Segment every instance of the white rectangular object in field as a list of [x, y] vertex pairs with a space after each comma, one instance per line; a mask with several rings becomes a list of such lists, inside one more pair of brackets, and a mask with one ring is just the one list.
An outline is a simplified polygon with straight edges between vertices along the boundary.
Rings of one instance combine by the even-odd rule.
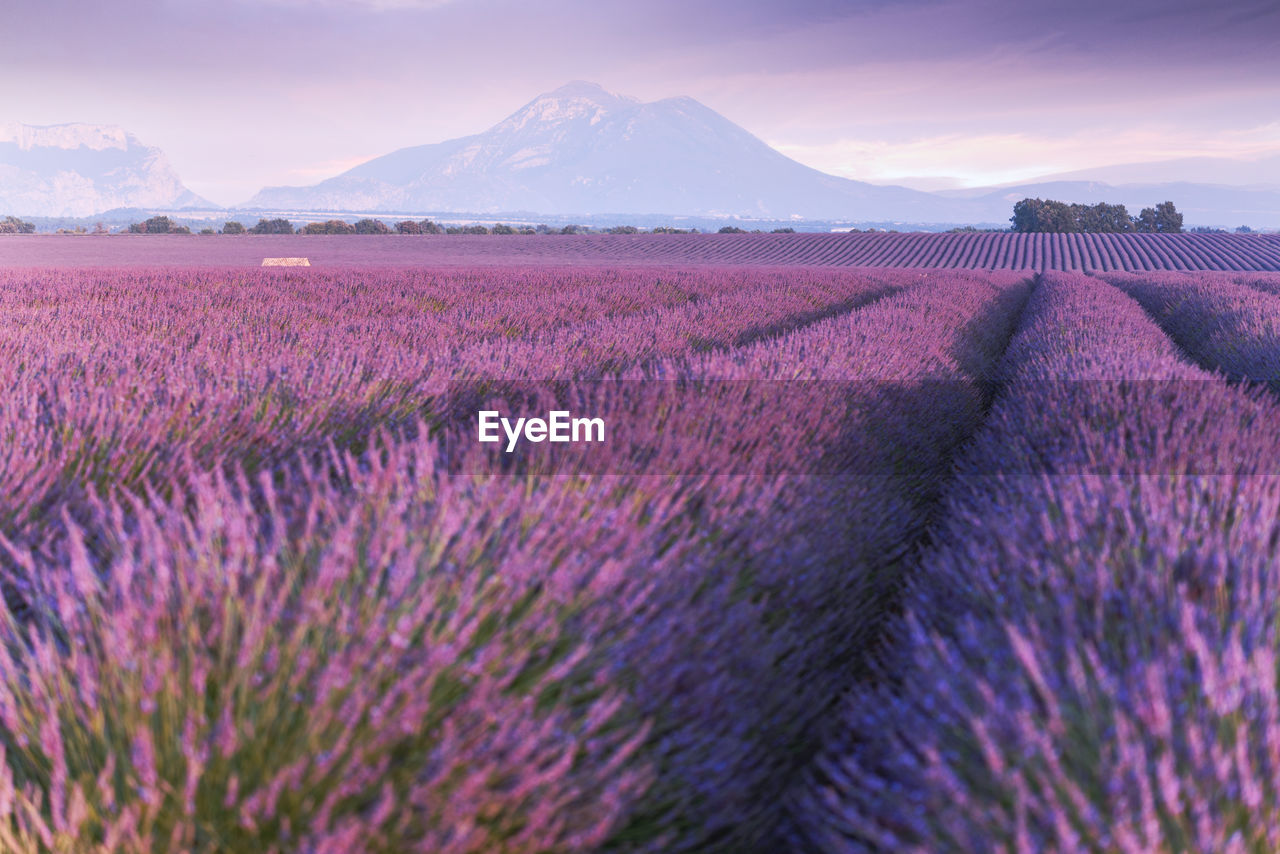
[[277, 258], [264, 258], [261, 266], [310, 266], [308, 258], [304, 257], [281, 257]]

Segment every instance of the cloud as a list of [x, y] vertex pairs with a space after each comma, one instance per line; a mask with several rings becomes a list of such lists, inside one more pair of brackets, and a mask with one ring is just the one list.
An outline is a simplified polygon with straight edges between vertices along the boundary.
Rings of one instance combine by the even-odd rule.
[[[967, 186], [983, 186], [1021, 181], [1056, 173], [1129, 163], [1164, 161], [1190, 157], [1214, 157], [1249, 160], [1280, 154], [1280, 121], [1249, 128], [1203, 131], [1171, 127], [1128, 128], [1103, 135], [1094, 132], [1055, 136], [1026, 133], [954, 134], [921, 137], [903, 142], [850, 138], [818, 144], [772, 143], [780, 152], [815, 168], [854, 179], [878, 182], [905, 180], [919, 186], [924, 179], [941, 179]], [[1280, 181], [1280, 176], [1259, 176], [1258, 180]]]

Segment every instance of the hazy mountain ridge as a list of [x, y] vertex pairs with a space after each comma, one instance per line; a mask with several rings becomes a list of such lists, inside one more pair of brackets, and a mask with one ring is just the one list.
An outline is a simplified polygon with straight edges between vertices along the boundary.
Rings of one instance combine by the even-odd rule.
[[1280, 154], [1242, 159], [1204, 156], [1179, 158], [1159, 161], [1126, 163], [1047, 175], [1036, 179], [1037, 183], [1053, 181], [1078, 181], [1083, 180], [1108, 183], [1119, 187], [1144, 186], [1173, 183], [1280, 190]]
[[1174, 201], [1189, 226], [1199, 224], [1230, 226], [1243, 224], [1274, 227], [1280, 224], [1280, 191], [1263, 186], [1258, 188], [1195, 183], [1186, 181], [1143, 184], [1114, 185], [1097, 181], [1060, 180], [1035, 182], [995, 188], [979, 188], [939, 191], [937, 195], [968, 204], [971, 215], [979, 219], [1007, 221], [1014, 203], [1024, 197], [1047, 198], [1076, 203], [1095, 204], [1099, 202], [1124, 203], [1132, 214], [1164, 201]]
[[539, 97], [483, 133], [439, 143], [402, 149], [311, 187], [269, 187], [258, 193], [245, 207], [347, 210], [531, 210], [549, 214], [644, 213], [768, 217], [909, 219], [928, 222], [950, 206], [930, 194], [898, 187], [883, 187], [828, 175], [792, 160], [692, 98], [676, 97], [647, 103], [608, 92], [591, 83], [576, 82]]
[[[549, 215], [646, 214], [918, 223], [1006, 223], [1017, 198], [1041, 195], [1072, 202], [1119, 201], [1135, 210], [1172, 198], [1192, 223], [1280, 225], [1280, 192], [1268, 187], [1231, 187], [1178, 181], [1124, 185], [1079, 179], [1095, 173], [1072, 173], [1067, 180], [1038, 180], [1015, 185], [932, 192], [871, 184], [826, 174], [788, 158], [742, 128], [691, 98], [677, 97], [646, 103], [579, 81], [540, 96], [483, 133], [392, 152], [311, 187], [265, 187], [243, 207], [281, 210], [380, 211], [535, 211]], [[1235, 164], [1201, 157], [1194, 174], [1242, 174]], [[1176, 175], [1180, 164], [1152, 165], [1145, 175]], [[1095, 170], [1099, 179], [1121, 174], [1114, 169]]]
[[161, 150], [141, 143], [135, 136], [116, 126], [88, 124], [33, 126], [9, 122], [0, 124], [0, 211], [36, 216], [91, 216], [113, 208], [134, 207], [138, 208], [216, 206], [187, 189]]
[[[1125, 203], [1132, 211], [1173, 199], [1189, 225], [1280, 227], [1280, 156], [1260, 157], [1248, 162], [1206, 157], [1082, 170], [1011, 185], [933, 191], [872, 184], [826, 174], [787, 157], [741, 127], [690, 97], [674, 97], [646, 103], [580, 80], [535, 98], [484, 132], [442, 142], [400, 149], [309, 187], [265, 187], [238, 211], [300, 212], [525, 214], [529, 217], [611, 217], [620, 223], [654, 216], [934, 226], [1008, 223], [1014, 201], [1029, 196], [1085, 203]], [[89, 217], [121, 208], [167, 212], [190, 208], [224, 210], [186, 189], [163, 153], [116, 126], [83, 124], [38, 127], [0, 122], [0, 212], [39, 217]], [[1135, 174], [1152, 180], [1125, 183], [1121, 179]], [[1236, 179], [1242, 184], [1217, 183], [1200, 179]]]

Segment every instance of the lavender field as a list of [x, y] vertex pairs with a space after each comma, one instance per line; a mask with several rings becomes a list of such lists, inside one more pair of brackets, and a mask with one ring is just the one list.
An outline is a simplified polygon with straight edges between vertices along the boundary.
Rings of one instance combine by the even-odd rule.
[[[492, 246], [550, 247], [558, 238], [450, 239], [457, 252], [428, 265], [405, 238], [342, 244], [375, 254], [324, 262], [324, 240], [154, 238], [146, 266], [110, 254], [136, 238], [80, 239], [4, 242], [0, 289], [0, 850], [19, 852], [816, 852], [1266, 851], [1280, 846], [1280, 273], [1280, 244], [1263, 236], [993, 235], [704, 235], [693, 241], [619, 238], [530, 259]], [[537, 411], [564, 400], [610, 424], [610, 441], [559, 456], [479, 447], [476, 410]], [[310, 254], [315, 267], [262, 270], [250, 256]]]
[[0, 266], [29, 267], [259, 265], [263, 257], [305, 257], [329, 267], [405, 266], [464, 267], [480, 265], [552, 266], [617, 264], [628, 265], [800, 265], [815, 266], [1097, 271], [1209, 270], [1226, 271], [1280, 271], [1280, 234], [1015, 233], [1006, 231], [962, 233], [881, 232], [769, 234], [638, 234], [462, 236], [422, 235], [352, 236], [256, 235], [244, 238], [179, 235], [105, 235], [66, 239], [48, 235], [10, 235], [0, 245]]

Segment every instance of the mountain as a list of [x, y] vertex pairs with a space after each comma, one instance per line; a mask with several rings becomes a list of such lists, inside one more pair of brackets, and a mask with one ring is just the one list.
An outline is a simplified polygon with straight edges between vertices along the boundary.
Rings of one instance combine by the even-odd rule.
[[250, 210], [500, 214], [539, 214], [548, 216], [667, 215], [933, 224], [1008, 224], [1014, 202], [1023, 197], [1036, 196], [1086, 203], [1101, 201], [1124, 203], [1134, 212], [1170, 198], [1186, 216], [1186, 224], [1280, 226], [1280, 184], [1271, 185], [1277, 174], [1277, 158], [1234, 161], [1223, 158], [1190, 158], [1158, 164], [1130, 164], [1003, 186], [929, 192], [904, 187], [876, 185], [826, 174], [788, 158], [742, 128], [691, 98], [679, 97], [645, 103], [579, 80], [540, 96], [481, 134], [394, 151], [311, 187], [266, 187], [242, 206]]
[[648, 103], [608, 92], [595, 84], [578, 81], [540, 96], [483, 133], [439, 143], [399, 149], [311, 187], [265, 187], [243, 207], [268, 210], [536, 212], [546, 214], [661, 214], [929, 222], [947, 221], [955, 205], [934, 195], [901, 187], [879, 186], [825, 174], [786, 157], [734, 123], [689, 97], [675, 97]]
[[1122, 186], [1170, 183], [1186, 183], [1235, 186], [1269, 190], [1280, 190], [1280, 155], [1273, 154], [1254, 158], [1200, 157], [1189, 157], [1160, 161], [1127, 163], [1054, 174], [1035, 179], [1036, 183], [1051, 181], [1093, 181]]
[[143, 143], [119, 127], [87, 124], [67, 124], [42, 127], [0, 122], [0, 214], [58, 217], [92, 216], [110, 209], [126, 207], [149, 208], [218, 207], [186, 189], [161, 150]]

